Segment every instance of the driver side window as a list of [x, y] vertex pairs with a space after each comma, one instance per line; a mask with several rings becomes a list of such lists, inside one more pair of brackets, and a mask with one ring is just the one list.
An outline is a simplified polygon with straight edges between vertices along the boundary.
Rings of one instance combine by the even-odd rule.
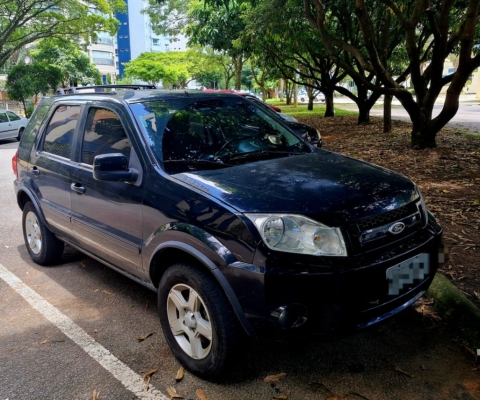
[[93, 165], [94, 157], [101, 154], [114, 153], [122, 153], [129, 159], [131, 148], [131, 143], [126, 134], [120, 119], [117, 114], [110, 110], [96, 107], [91, 107], [88, 113], [83, 137], [82, 148], [81, 162], [86, 164]]

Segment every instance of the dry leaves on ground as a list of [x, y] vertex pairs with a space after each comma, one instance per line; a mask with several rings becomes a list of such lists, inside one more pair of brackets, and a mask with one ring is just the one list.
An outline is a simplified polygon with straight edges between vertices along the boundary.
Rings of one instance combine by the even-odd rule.
[[167, 392], [171, 399], [182, 399], [186, 396], [178, 393], [174, 387], [169, 387], [168, 389], [167, 387]]
[[291, 391], [288, 391], [285, 393], [274, 397], [270, 400], [288, 400], [289, 397], [291, 393]]
[[274, 375], [270, 375], [265, 378], [264, 381], [265, 382], [267, 383], [276, 382], [285, 378], [288, 375], [285, 373], [279, 373], [281, 374]]
[[182, 380], [184, 376], [184, 373], [185, 369], [182, 365], [177, 372], [175, 379], [178, 382]]
[[153, 332], [151, 332], [146, 334], [145, 334], [141, 336], [138, 338], [137, 339], [138, 342], [141, 342], [145, 340], [149, 337], [153, 335]]
[[159, 370], [157, 369], [153, 369], [143, 375], [143, 377], [145, 385], [146, 390], [148, 391], [149, 387], [149, 383], [152, 375], [156, 373]]

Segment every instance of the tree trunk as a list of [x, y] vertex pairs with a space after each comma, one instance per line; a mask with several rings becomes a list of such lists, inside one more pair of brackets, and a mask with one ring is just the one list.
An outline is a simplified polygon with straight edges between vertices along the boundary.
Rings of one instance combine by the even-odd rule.
[[412, 148], [416, 149], [435, 148], [436, 146], [436, 131], [435, 133], [429, 128], [428, 124], [422, 124], [419, 126], [413, 125], [411, 136], [411, 140]]
[[307, 109], [310, 111], [314, 110], [313, 109], [314, 100], [314, 96], [313, 95], [308, 97], [308, 104]]
[[27, 108], [25, 99], [22, 99], [22, 102], [23, 104], [25, 117], [28, 118], [31, 116], [27, 115]]
[[368, 124], [370, 121], [370, 112], [371, 106], [370, 106], [365, 102], [361, 100], [357, 103], [357, 105], [359, 110], [358, 123], [359, 124]]
[[431, 126], [432, 114], [433, 108], [427, 107], [429, 108], [423, 107], [420, 111], [420, 117], [412, 120], [413, 126], [411, 136], [411, 142], [412, 148], [416, 149], [435, 148], [436, 146], [436, 132]]
[[292, 103], [293, 91], [292, 89], [293, 85], [292, 85], [290, 80], [286, 78], [284, 78], [284, 84], [286, 100], [286, 105], [291, 105]]
[[324, 90], [323, 93], [325, 97], [325, 102], [326, 108], [325, 112], [324, 117], [334, 117], [335, 112], [334, 109], [334, 103], [333, 90]]
[[241, 55], [236, 59], [235, 66], [235, 90], [240, 90], [241, 88], [241, 76], [243, 65], [243, 56]]
[[390, 95], [384, 95], [384, 125], [383, 132], [386, 133], [390, 133], [392, 130], [391, 106], [392, 102], [392, 96]]

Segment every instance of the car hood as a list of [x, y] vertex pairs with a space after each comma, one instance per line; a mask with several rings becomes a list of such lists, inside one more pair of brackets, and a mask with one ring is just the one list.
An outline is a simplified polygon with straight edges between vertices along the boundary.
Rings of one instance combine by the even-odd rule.
[[316, 136], [316, 129], [308, 125], [302, 123], [291, 121], [286, 120], [284, 121], [283, 121], [286, 125], [295, 131], [306, 131], [311, 135]]
[[366, 217], [395, 209], [413, 201], [419, 196], [412, 181], [402, 175], [378, 166], [322, 150], [318, 150], [314, 153], [271, 160], [259, 161], [227, 168], [177, 174], [173, 177], [222, 201], [242, 213], [291, 213], [307, 215], [325, 223], [340, 224], [350, 220]]

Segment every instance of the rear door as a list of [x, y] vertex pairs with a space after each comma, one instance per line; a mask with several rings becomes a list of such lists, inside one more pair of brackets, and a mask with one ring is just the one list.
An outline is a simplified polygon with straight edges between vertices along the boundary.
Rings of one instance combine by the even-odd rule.
[[22, 120], [18, 115], [11, 111], [7, 111], [6, 113], [10, 121], [13, 131], [13, 135], [18, 138], [19, 134], [20, 128], [25, 126]]
[[43, 127], [37, 143], [37, 151], [31, 156], [28, 174], [30, 175], [33, 189], [47, 221], [55, 232], [68, 237], [72, 237], [70, 188], [72, 165], [71, 159], [72, 155], [72, 146], [74, 135], [78, 127], [78, 123], [82, 108], [81, 104], [58, 103], [53, 105], [46, 123]]
[[[142, 217], [141, 206], [143, 194], [142, 172], [144, 169], [132, 144], [132, 139], [134, 126], [130, 118], [122, 108], [109, 103], [105, 104], [96, 103], [87, 105], [85, 122], [79, 133], [79, 146], [76, 156], [76, 163], [72, 171], [72, 220], [74, 232], [77, 242], [87, 250], [122, 269], [138, 275], [141, 269], [142, 227]], [[109, 153], [122, 153], [129, 159], [130, 165], [139, 171], [140, 177], [135, 183], [98, 181], [93, 178], [93, 161], [95, 156]]]

